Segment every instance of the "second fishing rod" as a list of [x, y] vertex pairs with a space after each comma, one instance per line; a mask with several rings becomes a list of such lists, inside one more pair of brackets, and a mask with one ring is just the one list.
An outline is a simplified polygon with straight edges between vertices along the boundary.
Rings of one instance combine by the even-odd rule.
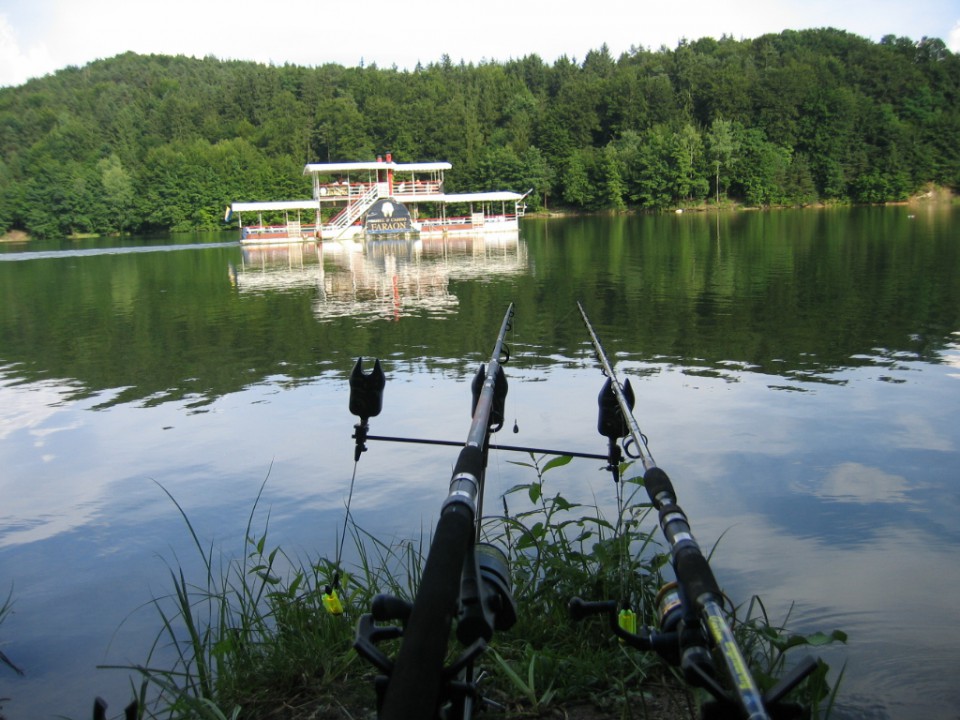
[[[371, 611], [360, 619], [355, 648], [382, 673], [377, 683], [379, 720], [468, 720], [481, 700], [473, 672], [475, 663], [496, 631], [507, 630], [517, 621], [506, 557], [497, 547], [480, 542], [485, 475], [491, 435], [503, 426], [507, 381], [501, 366], [510, 359], [505, 337], [511, 326], [514, 310], [511, 303], [505, 313], [491, 357], [474, 378], [472, 417], [467, 438], [458, 455], [413, 602], [382, 595], [374, 599]], [[361, 418], [354, 436], [357, 442], [356, 458], [365, 450], [369, 418], [379, 412], [382, 372], [377, 364], [369, 375], [363, 373], [359, 361], [351, 380], [351, 410]], [[452, 663], [446, 664], [448, 643], [455, 620], [457, 639], [464, 649]], [[402, 641], [394, 659], [389, 658], [376, 646], [380, 641], [398, 638]], [[383, 627], [377, 622], [402, 621], [403, 627]], [[373, 392], [364, 391], [369, 384]]]
[[803, 710], [794, 704], [783, 702], [783, 698], [817, 667], [816, 661], [808, 657], [766, 694], [761, 692], [729, 625], [723, 607], [725, 599], [708, 562], [693, 535], [688, 518], [681, 508], [671, 479], [656, 463], [633, 412], [634, 394], [629, 382], [621, 384], [582, 304], [578, 302], [578, 307], [606, 379], [599, 399], [600, 411], [598, 430], [610, 439], [612, 458], [616, 440], [623, 437], [626, 454], [640, 461], [644, 470], [643, 481], [648, 497], [658, 513], [660, 529], [669, 544], [676, 585], [667, 587], [661, 595], [659, 628], [642, 628], [638, 634], [618, 621], [618, 607], [615, 601], [588, 602], [575, 597], [570, 604], [571, 615], [578, 620], [591, 614], [607, 614], [613, 633], [638, 650], [656, 652], [667, 661], [680, 667], [688, 684], [706, 689], [713, 701], [704, 705], [703, 716], [711, 718], [741, 717], [756, 720], [796, 717]]

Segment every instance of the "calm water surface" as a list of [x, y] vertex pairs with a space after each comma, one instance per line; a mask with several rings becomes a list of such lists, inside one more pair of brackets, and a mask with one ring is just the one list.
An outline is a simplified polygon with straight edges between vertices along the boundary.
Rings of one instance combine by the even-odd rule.
[[[198, 558], [168, 490], [183, 507], [203, 541], [230, 556], [239, 552], [255, 496], [268, 479], [254, 525], [263, 528], [269, 511], [270, 540], [293, 554], [332, 556], [353, 467], [346, 377], [357, 355], [382, 357], [389, 377], [383, 414], [373, 423], [374, 432], [464, 440], [469, 422], [469, 380], [489, 352], [507, 302], [516, 302], [507, 414], [521, 429], [509, 442], [603, 453], [595, 416], [601, 380], [574, 303], [582, 299], [621, 375], [631, 378], [638, 395], [637, 415], [659, 463], [670, 473], [700, 541], [717, 548], [714, 569], [723, 587], [740, 603], [759, 593], [775, 621], [790, 613], [794, 630], [847, 631], [849, 644], [822, 652], [836, 673], [846, 663], [838, 718], [958, 718], [960, 494], [960, 210], [941, 207], [526, 221], [516, 242], [382, 243], [355, 253], [335, 245], [257, 250], [199, 237], [0, 247], [0, 594], [13, 590], [14, 612], [0, 628], [2, 650], [27, 671], [21, 678], [0, 667], [0, 693], [8, 717], [88, 716], [93, 698], [102, 694], [116, 711], [129, 700], [127, 675], [95, 666], [142, 662], [158, 627], [148, 601], [169, 592], [169, 566], [199, 574]], [[412, 537], [431, 525], [444, 497], [455, 450], [379, 445], [360, 460], [352, 510], [358, 522], [388, 537]], [[575, 461], [550, 477], [567, 496], [614, 505], [609, 478], [591, 461]], [[528, 479], [504, 457], [493, 458], [488, 494]]]

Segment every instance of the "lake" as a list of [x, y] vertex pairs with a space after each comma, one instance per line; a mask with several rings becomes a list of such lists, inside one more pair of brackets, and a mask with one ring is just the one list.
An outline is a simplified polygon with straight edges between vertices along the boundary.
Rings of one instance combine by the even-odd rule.
[[[88, 717], [94, 696], [104, 696], [114, 713], [129, 701], [128, 675], [96, 665], [142, 663], [160, 623], [149, 601], [170, 592], [169, 568], [179, 566], [199, 580], [200, 566], [174, 496], [203, 542], [228, 558], [242, 551], [246, 522], [264, 485], [252, 525], [293, 556], [332, 557], [354, 468], [347, 377], [358, 356], [382, 358], [388, 377], [383, 413], [370, 422], [374, 434], [466, 440], [472, 375], [489, 354], [508, 302], [515, 302], [504, 443], [604, 453], [606, 441], [596, 433], [596, 398], [603, 381], [575, 304], [582, 300], [621, 377], [630, 379], [637, 394], [636, 416], [660, 465], [670, 473], [698, 540], [710, 548], [718, 581], [739, 604], [759, 594], [776, 622], [790, 613], [790, 627], [801, 632], [844, 630], [850, 642], [822, 651], [835, 676], [845, 666], [837, 718], [956, 718], [960, 709], [960, 610], [952, 598], [960, 591], [960, 207], [939, 205], [899, 207], [523, 220], [519, 239], [372, 243], [359, 251], [336, 244], [244, 249], [227, 235], [76, 241], [0, 248], [0, 599], [12, 592], [13, 612], [0, 627], [0, 648], [27, 672], [20, 678], [0, 665], [0, 702], [8, 717]], [[351, 511], [357, 523], [386, 539], [415, 537], [432, 526], [446, 493], [456, 449], [374, 443], [359, 461]], [[612, 483], [598, 461], [576, 460], [548, 477], [567, 497], [616, 506]], [[504, 455], [493, 454], [488, 481], [488, 499], [529, 478]]]

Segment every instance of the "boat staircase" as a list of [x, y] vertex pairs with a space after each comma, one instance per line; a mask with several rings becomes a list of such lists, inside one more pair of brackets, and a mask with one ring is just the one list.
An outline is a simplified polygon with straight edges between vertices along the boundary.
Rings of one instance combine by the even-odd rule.
[[299, 216], [295, 219], [287, 218], [286, 226], [287, 232], [287, 237], [293, 239], [302, 239], [302, 230], [301, 221]]
[[373, 183], [361, 193], [350, 199], [346, 206], [323, 227], [323, 239], [340, 239], [349, 228], [367, 212], [370, 208], [380, 197], [380, 183]]

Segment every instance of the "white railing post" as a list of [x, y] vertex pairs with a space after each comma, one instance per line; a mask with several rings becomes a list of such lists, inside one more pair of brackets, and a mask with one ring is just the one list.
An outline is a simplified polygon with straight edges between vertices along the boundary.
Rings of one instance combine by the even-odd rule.
[[354, 200], [349, 200], [345, 208], [324, 227], [333, 233], [333, 239], [339, 238], [347, 228], [361, 216], [379, 197], [379, 185], [374, 183]]

